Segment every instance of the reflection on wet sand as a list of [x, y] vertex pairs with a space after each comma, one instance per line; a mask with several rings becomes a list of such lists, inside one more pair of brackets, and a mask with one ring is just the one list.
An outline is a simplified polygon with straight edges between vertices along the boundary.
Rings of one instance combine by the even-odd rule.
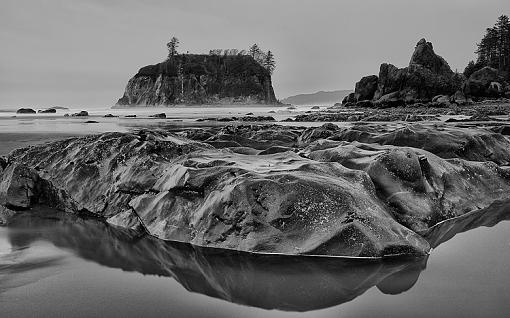
[[[188, 244], [167, 242], [124, 230], [119, 230], [94, 219], [85, 219], [44, 209], [17, 217], [9, 226], [7, 234], [14, 253], [21, 253], [23, 249], [36, 242], [47, 241], [61, 248], [69, 250], [81, 257], [105, 266], [146, 274], [172, 277], [188, 290], [240, 304], [267, 309], [276, 309], [290, 311], [307, 311], [330, 307], [350, 301], [374, 286], [386, 294], [397, 294], [411, 289], [426, 266], [427, 258], [369, 260], [341, 258], [326, 258], [291, 256], [261, 255], [192, 246]], [[425, 234], [434, 247], [461, 232], [481, 226], [491, 226], [501, 221], [510, 219], [508, 204], [498, 203], [491, 210], [484, 213], [471, 213], [462, 218], [443, 223]], [[47, 266], [47, 262], [40, 262], [40, 266]]]

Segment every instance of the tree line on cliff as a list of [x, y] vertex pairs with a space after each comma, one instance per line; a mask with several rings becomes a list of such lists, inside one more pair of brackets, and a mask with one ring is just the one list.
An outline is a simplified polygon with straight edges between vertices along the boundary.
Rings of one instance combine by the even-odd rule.
[[464, 71], [464, 75], [468, 77], [476, 71], [488, 66], [498, 70], [504, 73], [507, 79], [510, 79], [510, 19], [505, 15], [501, 15], [493, 27], [487, 28], [485, 33], [481, 40], [477, 45], [477, 49], [475, 52], [477, 55], [477, 61], [470, 61]]
[[[209, 55], [214, 56], [250, 56], [258, 63], [262, 66], [272, 75], [276, 67], [276, 63], [275, 58], [273, 53], [269, 50], [265, 52], [255, 43], [250, 47], [248, 51], [244, 50], [234, 49], [236, 48], [228, 49], [212, 49], [209, 51]], [[173, 58], [178, 54], [177, 48], [178, 48], [180, 42], [178, 38], [172, 36], [171, 41], [167, 43], [168, 55], [167, 60], [171, 60]]]

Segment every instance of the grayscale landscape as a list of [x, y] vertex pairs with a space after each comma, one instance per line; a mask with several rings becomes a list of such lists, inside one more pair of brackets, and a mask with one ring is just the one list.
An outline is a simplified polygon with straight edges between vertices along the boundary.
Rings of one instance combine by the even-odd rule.
[[510, 313], [510, 36], [510, 5], [503, 1], [345, 1], [96, 1], [6, 1], [0, 4], [0, 41], [4, 44], [0, 58], [0, 313], [1, 317], [508, 317]]

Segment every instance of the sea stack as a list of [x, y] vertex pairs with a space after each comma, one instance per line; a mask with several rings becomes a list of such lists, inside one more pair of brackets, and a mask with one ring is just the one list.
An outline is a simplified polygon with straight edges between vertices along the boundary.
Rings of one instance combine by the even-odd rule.
[[276, 104], [277, 102], [272, 85], [270, 72], [252, 57], [248, 55], [181, 54], [172, 57], [161, 63], [142, 67], [128, 82], [124, 94], [117, 102], [117, 106], [142, 106], [188, 104], [192, 105], [203, 104]]
[[343, 104], [358, 104], [364, 106], [375, 106], [380, 107], [403, 106], [409, 104], [432, 102], [437, 96], [451, 96], [462, 94], [461, 90], [462, 84], [465, 79], [462, 74], [453, 72], [445, 59], [435, 53], [431, 42], [421, 39], [417, 43], [408, 66], [403, 68], [399, 68], [389, 63], [385, 63], [381, 64], [378, 76], [374, 75], [363, 77], [355, 86], [355, 91], [348, 96], [343, 100]]

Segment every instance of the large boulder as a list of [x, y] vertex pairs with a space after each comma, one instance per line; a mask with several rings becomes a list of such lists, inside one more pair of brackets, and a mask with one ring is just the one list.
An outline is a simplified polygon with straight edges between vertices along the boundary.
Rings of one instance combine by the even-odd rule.
[[399, 91], [395, 91], [384, 95], [379, 98], [378, 99], [374, 104], [379, 108], [392, 107], [404, 106], [405, 102], [400, 92]]
[[360, 81], [356, 83], [355, 88], [355, 93], [354, 97], [356, 101], [359, 101], [372, 100], [377, 89], [378, 85], [378, 76], [374, 75], [370, 75], [370, 76], [363, 77]]
[[54, 108], [49, 108], [47, 109], [39, 110], [36, 112], [41, 113], [56, 113], [56, 109]]
[[21, 114], [35, 114], [36, 112], [36, 111], [30, 108], [21, 108], [17, 110], [16, 113]]
[[356, 103], [355, 93], [353, 91], [351, 94], [350, 92], [347, 96], [346, 95], [342, 101], [342, 105], [345, 105], [352, 104]]
[[89, 113], [86, 111], [80, 111], [80, 112], [72, 114], [71, 116], [76, 117], [85, 117], [89, 116]]
[[504, 88], [506, 84], [503, 77], [499, 73], [499, 71], [493, 68], [487, 66], [473, 73], [465, 83], [464, 82], [463, 89], [464, 93], [468, 96], [479, 97], [496, 97], [504, 95]]
[[[208, 134], [205, 130], [188, 134], [204, 141], [231, 142], [234, 147], [216, 148], [205, 142], [194, 141], [173, 133], [142, 130], [135, 133], [113, 133], [69, 139], [13, 151], [2, 165], [0, 180], [0, 222], [4, 223], [15, 211], [41, 204], [79, 215], [94, 216], [114, 226], [144, 232], [156, 238], [190, 243], [194, 245], [258, 253], [264, 253], [380, 257], [392, 255], [425, 255], [431, 247], [421, 235], [440, 222], [474, 210], [488, 208], [494, 201], [508, 199], [510, 179], [506, 170], [497, 166], [497, 159], [503, 164], [510, 148], [503, 135], [492, 132], [488, 133], [502, 138], [465, 140], [458, 136], [458, 149], [453, 149], [453, 159], [447, 159], [453, 141], [440, 144], [440, 129], [435, 139], [414, 135], [412, 131], [384, 131], [384, 126], [374, 126], [372, 131], [351, 132], [350, 138], [372, 140], [382, 145], [351, 144], [336, 140], [349, 138], [344, 128], [330, 124], [317, 128], [276, 127], [269, 125], [214, 128]], [[289, 146], [307, 147], [298, 153]], [[255, 151], [253, 145], [265, 150]], [[478, 160], [473, 162], [458, 158]], [[238, 136], [237, 142], [230, 136]]]
[[459, 90], [453, 94], [450, 98], [450, 102], [459, 105], [464, 105], [469, 103], [470, 101], [461, 90]]
[[374, 100], [379, 100], [383, 96], [392, 93], [398, 92], [402, 86], [405, 72], [405, 70], [399, 69], [395, 66], [391, 64], [387, 63], [383, 63], [380, 67], [378, 79], [378, 86], [376, 91], [374, 94]]
[[32, 205], [35, 192], [36, 192], [35, 185], [38, 178], [34, 170], [22, 165], [16, 164], [8, 165], [5, 170], [1, 172], [0, 187], [0, 205], [12, 210], [20, 210], [29, 208]]
[[84, 213], [102, 218], [115, 225], [127, 228], [141, 228], [159, 239], [188, 242], [196, 245], [263, 253], [341, 255], [354, 256], [378, 256], [398, 254], [424, 255], [429, 251], [428, 243], [415, 233], [398, 223], [377, 196], [373, 183], [365, 172], [348, 169], [337, 163], [322, 163], [301, 157], [292, 151], [259, 156], [235, 153], [227, 149], [215, 149], [206, 144], [195, 142], [172, 135], [142, 131], [137, 134], [111, 133], [67, 140], [15, 151], [9, 158], [9, 162], [16, 162], [28, 169], [35, 169], [40, 179], [36, 185], [41, 191], [32, 201], [75, 213]]

